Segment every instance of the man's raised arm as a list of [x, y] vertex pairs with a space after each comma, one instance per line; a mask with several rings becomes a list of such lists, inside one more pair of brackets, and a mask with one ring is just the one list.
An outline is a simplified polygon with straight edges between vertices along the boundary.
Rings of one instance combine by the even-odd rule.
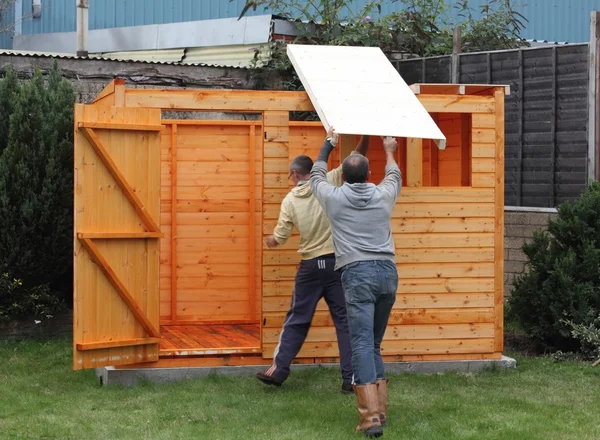
[[321, 148], [319, 155], [313, 166], [311, 173], [310, 183], [313, 194], [322, 205], [326, 202], [328, 196], [333, 190], [336, 187], [327, 182], [327, 162], [331, 153], [337, 144], [338, 136], [332, 126], [328, 132], [327, 137]]
[[368, 152], [369, 147], [370, 137], [369, 135], [362, 135], [353, 153], [357, 153], [366, 156]]
[[386, 156], [385, 177], [379, 185], [379, 187], [385, 191], [391, 199], [396, 200], [400, 192], [402, 183], [402, 178], [400, 170], [396, 162], [395, 157], [396, 150], [398, 145], [396, 140], [392, 137], [383, 137], [383, 146]]

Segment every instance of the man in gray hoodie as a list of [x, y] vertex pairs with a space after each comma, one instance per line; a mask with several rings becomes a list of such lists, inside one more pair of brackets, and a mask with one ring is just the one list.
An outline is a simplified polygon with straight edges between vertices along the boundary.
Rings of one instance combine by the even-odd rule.
[[398, 276], [395, 260], [395, 247], [390, 224], [392, 213], [401, 188], [401, 174], [395, 160], [396, 140], [390, 137], [382, 138], [387, 160], [384, 179], [378, 186], [367, 182], [370, 175], [368, 159], [361, 155], [353, 155], [346, 158], [342, 165], [342, 178], [345, 182], [340, 188], [330, 184], [326, 180], [328, 158], [337, 143], [337, 134], [331, 129], [311, 172], [310, 180], [312, 191], [330, 220], [336, 263], [335, 269], [343, 272], [341, 277], [345, 295], [352, 350], [353, 379], [360, 419], [357, 429], [370, 437], [380, 437], [383, 433], [382, 426], [387, 422], [387, 383], [380, 348], [392, 307], [395, 301], [398, 284]]

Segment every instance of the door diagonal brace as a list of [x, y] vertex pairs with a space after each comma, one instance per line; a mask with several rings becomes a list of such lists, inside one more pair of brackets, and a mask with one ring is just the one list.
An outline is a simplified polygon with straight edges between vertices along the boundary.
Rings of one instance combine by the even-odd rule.
[[148, 333], [150, 337], [159, 338], [161, 335], [139, 306], [135, 299], [131, 295], [124, 284], [119, 279], [110, 265], [102, 255], [97, 247], [91, 239], [83, 238], [80, 241], [94, 262], [103, 273], [133, 314], [138, 321]]
[[159, 228], [146, 209], [143, 203], [135, 193], [110, 156], [107, 150], [93, 129], [85, 127], [81, 128], [83, 134], [115, 180], [142, 220], [143, 223], [149, 232], [160, 232]]

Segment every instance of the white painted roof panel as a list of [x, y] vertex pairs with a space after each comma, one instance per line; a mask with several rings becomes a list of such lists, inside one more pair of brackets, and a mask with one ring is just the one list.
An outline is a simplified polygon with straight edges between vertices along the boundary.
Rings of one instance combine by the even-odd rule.
[[300, 45], [289, 44], [287, 48], [288, 55], [326, 129], [332, 126], [341, 134], [373, 135], [430, 139], [436, 140], [442, 150], [445, 146], [445, 137], [421, 103], [384, 54], [380, 48]]

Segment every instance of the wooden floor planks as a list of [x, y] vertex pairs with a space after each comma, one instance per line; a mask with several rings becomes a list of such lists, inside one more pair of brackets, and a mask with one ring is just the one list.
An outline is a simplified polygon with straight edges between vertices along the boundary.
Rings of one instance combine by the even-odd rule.
[[226, 354], [241, 353], [259, 353], [261, 348], [260, 337], [260, 328], [258, 324], [214, 324], [208, 325], [196, 324], [188, 325], [163, 325], [160, 330], [161, 334], [160, 356], [185, 356], [212, 355], [220, 353]]

